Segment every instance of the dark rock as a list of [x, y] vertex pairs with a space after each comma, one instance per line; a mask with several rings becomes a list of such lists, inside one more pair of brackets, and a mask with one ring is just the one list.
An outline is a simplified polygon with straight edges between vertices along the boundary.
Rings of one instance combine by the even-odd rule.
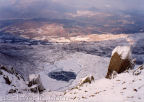
[[0, 75], [4, 74], [3, 73], [0, 69]]
[[9, 69], [3, 66], [0, 66], [0, 69], [5, 71], [9, 73], [11, 73]]
[[143, 69], [144, 69], [144, 65], [141, 65], [140, 67], [134, 70], [133, 75], [140, 75]]
[[2, 70], [9, 73], [10, 74], [15, 75], [18, 79], [19, 81], [20, 79], [24, 80], [23, 76], [17, 73], [15, 69], [12, 67], [13, 68], [8, 68], [4, 66], [0, 65], [0, 72], [1, 74], [1, 70]]
[[10, 89], [8, 93], [13, 94], [11, 93], [16, 93], [17, 91], [17, 89]]
[[132, 89], [136, 92], [139, 90], [136, 89]]
[[5, 78], [5, 83], [9, 85], [11, 84], [11, 81], [10, 81], [8, 76], [3, 76], [4, 80]]

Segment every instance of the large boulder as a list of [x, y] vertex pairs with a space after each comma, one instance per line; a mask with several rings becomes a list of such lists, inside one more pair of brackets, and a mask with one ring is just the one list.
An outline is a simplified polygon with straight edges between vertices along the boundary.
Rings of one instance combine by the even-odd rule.
[[37, 92], [41, 92], [45, 90], [44, 86], [43, 86], [41, 81], [40, 76], [39, 74], [31, 74], [29, 77], [29, 81], [28, 86], [32, 92], [37, 93]]
[[110, 78], [108, 79], [112, 78], [112, 74], [115, 72], [118, 73], [118, 74], [123, 72], [129, 69], [132, 69], [134, 67], [134, 63], [131, 56], [131, 50], [130, 46], [118, 46], [113, 50], [110, 62], [108, 69], [108, 71], [106, 77], [106, 78]]

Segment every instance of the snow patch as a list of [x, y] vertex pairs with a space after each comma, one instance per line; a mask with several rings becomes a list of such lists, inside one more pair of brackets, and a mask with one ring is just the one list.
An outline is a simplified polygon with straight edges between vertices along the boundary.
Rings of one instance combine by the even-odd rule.
[[131, 47], [129, 46], [118, 46], [112, 51], [112, 55], [113, 57], [114, 53], [118, 53], [121, 57], [122, 59], [126, 59], [127, 58], [131, 59]]

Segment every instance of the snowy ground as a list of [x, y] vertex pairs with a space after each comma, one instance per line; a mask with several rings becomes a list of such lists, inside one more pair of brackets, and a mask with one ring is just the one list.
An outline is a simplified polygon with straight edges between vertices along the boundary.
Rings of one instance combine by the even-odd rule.
[[[44, 67], [43, 71], [38, 71], [38, 72], [40, 75], [42, 82], [42, 83], [46, 89], [45, 91], [46, 93], [52, 90], [55, 91], [53, 90], [59, 91], [63, 91], [61, 92], [62, 94], [64, 90], [70, 89], [79, 83], [79, 80], [84, 77], [91, 74], [92, 75], [97, 79], [103, 78], [106, 74], [109, 61], [109, 58], [105, 58], [93, 55], [76, 52], [78, 53], [73, 53], [66, 56], [60, 60], [54, 62], [53, 65], [48, 65], [45, 67]], [[60, 71], [58, 70], [70, 71], [76, 73], [77, 76], [75, 80], [71, 80], [68, 82], [62, 81], [58, 81], [55, 79], [50, 78], [48, 77], [48, 73], [54, 71]], [[6, 87], [0, 87], [0, 90], [3, 90], [0, 93], [2, 98], [4, 98], [5, 95], [8, 94], [8, 90], [10, 90], [11, 86], [5, 84], [4, 80], [1, 80], [0, 85], [1, 86], [5, 85], [4, 86]], [[13, 95], [10, 95], [10, 97], [13, 97]], [[3, 79], [1, 75], [0, 77], [2, 79]], [[26, 94], [25, 91], [23, 95]], [[15, 93], [14, 96], [16, 95]], [[30, 95], [32, 95], [31, 93]]]
[[144, 74], [144, 70], [141, 71], [140, 75], [133, 75], [134, 70], [131, 70], [131, 71], [124, 73], [120, 74], [113, 79], [109, 80], [104, 78], [97, 80], [91, 84], [88, 84], [78, 88], [79, 89], [74, 89], [67, 92], [66, 92], [64, 96], [68, 97], [72, 100], [71, 101], [75, 100], [79, 100], [84, 102], [143, 102], [144, 100], [144, 90], [143, 92], [144, 86], [144, 80], [143, 82]]
[[74, 85], [76, 86], [72, 89], [69, 89], [63, 92], [51, 91], [45, 91], [41, 94], [34, 94], [29, 92], [25, 92], [22, 94], [9, 94], [6, 96], [1, 95], [1, 98], [2, 102], [5, 100], [7, 102], [7, 101], [14, 102], [143, 102], [144, 100], [144, 69], [138, 70], [134, 69], [132, 70], [128, 70], [130, 71], [115, 76], [115, 78], [110, 80], [111, 79], [101, 78], [96, 80], [91, 83], [92, 84], [87, 83], [82, 86], [77, 86], [80, 84]]
[[[72, 54], [68, 54], [70, 55], [64, 57], [64, 58], [60, 60], [55, 62], [54, 65], [51, 66], [51, 68], [45, 68], [44, 71], [40, 72], [40, 73], [42, 80], [43, 83], [47, 90], [63, 90], [73, 86], [78, 83], [80, 79], [90, 74], [94, 76], [95, 76], [96, 80], [97, 79], [104, 77], [106, 74], [109, 61], [109, 58], [104, 58], [97, 56], [81, 53], [76, 53]], [[59, 81], [58, 81], [54, 79], [48, 78], [48, 73], [54, 71], [58, 71], [60, 70], [66, 71], [68, 72], [70, 71], [76, 73], [77, 76], [75, 80], [70, 80], [69, 82]]]
[[[12, 66], [22, 75], [27, 79], [28, 75], [34, 73], [40, 73], [42, 81], [46, 90], [42, 95], [43, 100], [50, 100], [47, 102], [55, 101], [55, 98], [62, 98], [67, 102], [80, 101], [85, 102], [83, 101], [90, 102], [143, 102], [144, 98], [143, 93], [143, 82], [144, 72], [137, 76], [132, 75], [132, 71], [118, 75], [115, 79], [109, 80], [104, 78], [105, 74], [106, 74], [110, 58], [109, 58], [114, 47], [124, 45], [128, 45], [133, 44], [133, 57], [136, 57], [139, 64], [143, 64], [144, 60], [144, 51], [143, 46], [144, 34], [129, 34], [126, 39], [122, 38], [118, 39], [94, 42], [85, 42], [65, 44], [59, 44], [55, 43], [50, 45], [44, 45], [38, 44], [34, 45], [24, 44], [20, 45], [18, 44], [4, 43], [0, 44], [0, 64], [7, 66]], [[72, 72], [76, 74], [76, 78], [69, 81], [59, 81], [55, 79], [48, 77], [49, 72], [60, 71]], [[11, 98], [15, 101], [9, 101], [12, 102], [21, 102], [16, 98], [12, 98], [17, 96], [17, 94], [11, 94], [7, 94], [7, 92], [11, 87], [5, 84], [0, 75], [0, 89], [1, 99], [6, 98]], [[70, 90], [70, 89], [74, 87], [79, 83], [80, 79], [91, 74], [95, 77], [95, 81], [91, 84], [85, 85], [77, 89]], [[25, 92], [22, 94], [18, 94], [18, 95], [23, 97], [26, 96], [34, 97], [38, 98], [38, 94], [33, 94], [29, 92]], [[68, 90], [69, 91], [64, 92], [64, 90]], [[7, 95], [8, 97], [3, 97]], [[59, 100], [61, 99], [57, 99], [57, 101]]]

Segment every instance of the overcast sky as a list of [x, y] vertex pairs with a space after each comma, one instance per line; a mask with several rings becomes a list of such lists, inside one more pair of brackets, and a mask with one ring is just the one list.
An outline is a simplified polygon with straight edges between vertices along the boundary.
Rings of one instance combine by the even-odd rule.
[[96, 7], [98, 8], [109, 7], [117, 9], [135, 9], [144, 8], [144, 0], [53, 0], [53, 1], [61, 3], [61, 4], [70, 5], [77, 7]]
[[114, 10], [143, 10], [144, 12], [144, 0], [0, 0], [0, 18], [11, 16], [22, 15], [20, 14], [27, 15], [42, 15], [42, 13], [45, 13], [46, 15], [46, 11], [50, 11], [65, 12], [71, 12], [72, 10], [87, 9], [94, 7], [100, 9], [106, 9], [108, 8]]
[[144, 4], [144, 0], [0, 0], [0, 7], [13, 6], [23, 5], [28, 6], [32, 5], [34, 3], [43, 2], [41, 3], [45, 2], [46, 4], [50, 3], [50, 2], [63, 4], [67, 6], [76, 7], [83, 7], [81, 8], [88, 7], [97, 7], [99, 8], [104, 7], [109, 5], [110, 7], [117, 8], [136, 8], [134, 9], [140, 8], [144, 8], [143, 6]]

